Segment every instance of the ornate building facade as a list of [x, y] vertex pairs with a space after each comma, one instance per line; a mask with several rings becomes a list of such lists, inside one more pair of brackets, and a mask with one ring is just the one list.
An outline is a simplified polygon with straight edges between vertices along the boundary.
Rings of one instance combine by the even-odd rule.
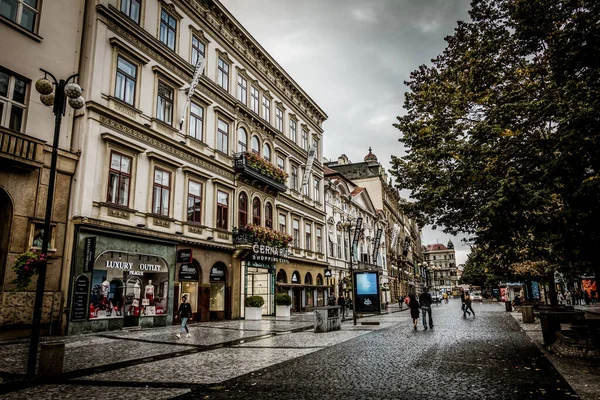
[[424, 247], [423, 251], [425, 263], [427, 264], [427, 285], [431, 291], [439, 294], [446, 293], [450, 295], [458, 290], [458, 286], [459, 272], [455, 257], [455, 251], [453, 243], [449, 240], [448, 245], [439, 244], [428, 245]]

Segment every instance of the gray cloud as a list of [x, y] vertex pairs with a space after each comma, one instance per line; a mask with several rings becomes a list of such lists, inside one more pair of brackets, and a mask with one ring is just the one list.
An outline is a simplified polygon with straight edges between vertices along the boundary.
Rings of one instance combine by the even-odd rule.
[[[403, 149], [398, 140], [400, 133], [392, 125], [403, 112], [404, 93], [407, 89], [404, 83], [419, 65], [428, 63], [445, 49], [444, 37], [453, 33], [457, 20], [468, 20], [469, 0], [221, 0], [221, 2], [250, 33], [330, 117], [324, 124], [324, 156], [333, 160], [343, 152], [354, 162], [362, 161], [370, 146], [386, 170], [392, 155], [403, 155]], [[441, 243], [447, 244], [448, 235], [423, 229], [423, 244], [433, 244], [438, 237]], [[459, 238], [453, 238], [457, 251], [461, 249], [461, 263], [465, 261], [468, 247], [463, 246]], [[342, 140], [345, 148], [339, 150], [339, 144]]]

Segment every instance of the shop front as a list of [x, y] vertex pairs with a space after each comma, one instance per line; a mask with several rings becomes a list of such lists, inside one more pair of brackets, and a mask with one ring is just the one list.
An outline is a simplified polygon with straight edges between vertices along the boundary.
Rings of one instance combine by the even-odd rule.
[[70, 335], [93, 331], [120, 329], [126, 327], [148, 327], [165, 326], [170, 323], [173, 310], [170, 306], [173, 293], [172, 288], [175, 260], [175, 248], [174, 244], [137, 240], [130, 237], [101, 232], [81, 231], [77, 233], [76, 254], [74, 258], [71, 288], [69, 295], [69, 321], [67, 333]]
[[306, 265], [298, 263], [290, 263], [278, 266], [277, 272], [276, 291], [289, 294], [292, 298], [292, 311], [297, 312], [310, 311], [315, 307], [326, 306], [330, 288], [324, 278], [325, 272], [325, 268]]

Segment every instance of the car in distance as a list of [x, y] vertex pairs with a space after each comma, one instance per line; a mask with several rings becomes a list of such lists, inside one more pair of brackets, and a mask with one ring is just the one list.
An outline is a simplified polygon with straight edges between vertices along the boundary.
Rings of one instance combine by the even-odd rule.
[[472, 302], [473, 301], [477, 301], [482, 302], [483, 299], [481, 293], [479, 292], [473, 292], [471, 295]]

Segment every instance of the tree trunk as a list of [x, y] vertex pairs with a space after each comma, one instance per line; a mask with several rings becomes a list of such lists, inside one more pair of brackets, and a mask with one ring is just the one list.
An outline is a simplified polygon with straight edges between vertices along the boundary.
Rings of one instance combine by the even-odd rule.
[[548, 273], [548, 292], [550, 299], [550, 305], [553, 306], [558, 306], [556, 287], [554, 276], [554, 271], [552, 271]]

